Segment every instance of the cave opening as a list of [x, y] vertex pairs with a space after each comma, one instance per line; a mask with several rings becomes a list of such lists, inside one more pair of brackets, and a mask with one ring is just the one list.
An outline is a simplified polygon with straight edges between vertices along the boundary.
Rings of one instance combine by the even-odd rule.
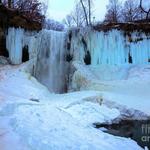
[[6, 48], [6, 39], [4, 35], [3, 34], [0, 38], [0, 55], [5, 57], [8, 58], [9, 56], [8, 50]]
[[84, 58], [84, 61], [86, 65], [91, 65], [91, 56], [89, 51], [88, 50]]
[[30, 61], [29, 60], [29, 52], [28, 47], [29, 46], [25, 45], [22, 50], [22, 62]]
[[133, 62], [132, 57], [130, 53], [128, 55], [128, 61], [131, 65]]

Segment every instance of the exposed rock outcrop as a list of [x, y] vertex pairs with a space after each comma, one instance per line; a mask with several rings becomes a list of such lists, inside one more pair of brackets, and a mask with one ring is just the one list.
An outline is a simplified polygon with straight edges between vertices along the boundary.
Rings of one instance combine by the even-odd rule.
[[0, 5], [0, 56], [2, 56], [9, 57], [8, 50], [6, 48], [6, 36], [8, 29], [8, 28], [13, 27], [18, 28], [22, 28], [29, 31], [29, 30], [32, 31], [38, 31], [42, 29], [42, 24], [38, 22], [32, 21], [30, 20], [26, 17], [20, 12], [17, 10], [8, 8], [1, 4]]
[[42, 28], [42, 24], [38, 22], [32, 21], [30, 20], [17, 10], [12, 9], [8, 8], [4, 7], [6, 6], [0, 5], [0, 27], [3, 28], [14, 27], [18, 28], [19, 27], [29, 30], [41, 30]]

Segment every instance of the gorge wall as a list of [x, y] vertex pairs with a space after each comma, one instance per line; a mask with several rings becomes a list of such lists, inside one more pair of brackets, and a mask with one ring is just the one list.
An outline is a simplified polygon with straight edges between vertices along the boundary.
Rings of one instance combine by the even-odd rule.
[[73, 29], [69, 31], [65, 32], [61, 32], [42, 30], [38, 32], [30, 32], [20, 28], [9, 28], [8, 33], [6, 39], [6, 46], [9, 52], [9, 58], [12, 64], [20, 64], [23, 62], [28, 60], [32, 61], [33, 69], [33, 73], [36, 78], [43, 84], [47, 86], [51, 92], [60, 93], [66, 92], [68, 88], [69, 80], [70, 76], [70, 72], [73, 72], [72, 62], [76, 61], [84, 64], [93, 66], [104, 65], [112, 65], [135, 64], [148, 64], [150, 61], [150, 36], [149, 32], [140, 31], [136, 30], [131, 32], [127, 32], [123, 30], [113, 29], [106, 31], [98, 31], [91, 29]]
[[87, 64], [96, 65], [101, 65], [105, 64], [114, 65], [127, 64], [131, 63], [136, 64], [145, 64], [149, 62], [150, 62], [150, 34], [147, 34], [143, 32], [134, 31], [127, 34], [126, 32], [122, 30], [113, 29], [106, 32], [102, 31], [96, 31], [92, 30], [88, 31], [84, 30], [72, 31], [70, 31], [71, 40], [70, 38], [70, 52], [74, 59], [74, 60], [78, 60]]

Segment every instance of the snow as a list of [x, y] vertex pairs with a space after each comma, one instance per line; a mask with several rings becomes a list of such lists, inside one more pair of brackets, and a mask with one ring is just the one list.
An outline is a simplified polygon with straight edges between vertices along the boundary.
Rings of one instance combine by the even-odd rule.
[[[81, 149], [85, 150], [89, 149], [100, 150], [107, 150], [105, 149], [114, 150], [120, 149], [125, 150], [142, 150], [133, 140], [125, 138], [113, 136], [103, 132], [94, 128], [92, 124], [96, 122], [110, 122], [114, 119], [120, 116], [120, 111], [115, 108], [110, 108], [105, 105], [101, 102], [101, 92], [91, 91], [87, 91], [77, 92], [65, 94], [52, 94], [42, 85], [38, 83], [36, 79], [29, 75], [28, 70], [28, 64], [24, 64], [20, 66], [6, 66], [0, 68], [0, 74], [1, 78], [0, 83], [0, 122], [2, 122], [0, 125], [0, 135], [2, 132], [3, 135], [0, 141], [0, 147], [4, 150], [11, 150], [13, 145], [14, 150], [19, 150], [20, 146], [21, 149], [28, 150], [34, 149], [39, 150], [43, 149], [46, 150], [63, 150], [61, 149], [68, 150], [73, 149], [71, 150]], [[39, 102], [35, 101], [31, 101], [31, 99], [38, 99]], [[8, 133], [3, 134], [6, 131]]]
[[135, 109], [145, 113], [145, 116], [150, 115], [150, 111], [149, 109], [150, 103], [149, 99], [150, 95], [149, 90], [150, 92], [150, 65], [130, 65], [110, 66], [112, 65], [106, 66], [101, 65], [97, 66], [86, 66], [78, 62], [74, 62], [74, 65], [76, 69], [76, 71], [73, 76], [72, 84], [72, 88], [75, 90], [97, 90], [102, 92], [102, 98], [109, 101], [115, 102], [118, 104], [123, 105], [126, 107]]
[[[138, 146], [136, 142], [130, 139], [114, 136], [94, 128], [93, 123], [97, 122], [102, 123], [110, 123], [115, 120], [120, 118], [139, 119], [149, 118], [150, 112], [149, 108], [150, 104], [149, 98], [150, 96], [150, 67], [149, 63], [150, 55], [150, 47], [149, 36], [142, 33], [133, 32], [131, 36], [125, 36], [122, 31], [114, 30], [106, 32], [89, 31], [84, 34], [80, 31], [76, 31], [72, 32], [71, 41], [67, 40], [67, 33], [43, 30], [39, 32], [28, 32], [22, 29], [9, 28], [8, 32], [6, 45], [9, 52], [10, 62], [16, 66], [0, 66], [0, 123], [0, 147], [4, 150], [11, 150], [13, 145], [15, 150], [20, 149], [30, 150], [34, 149], [39, 150], [56, 150], [75, 150], [79, 149], [88, 150], [118, 150], [138, 150], [143, 149]], [[70, 64], [66, 62], [65, 57], [68, 52], [72, 56], [74, 61], [72, 64], [75, 70], [70, 87], [72, 91], [80, 91], [66, 94], [54, 94], [53, 92], [61, 93], [66, 90], [69, 78], [68, 70]], [[24, 46], [28, 46], [30, 61], [21, 65], [22, 61], [22, 50]], [[87, 51], [91, 53], [91, 65], [84, 65], [84, 58]], [[67, 42], [71, 42], [71, 48], [69, 52], [65, 48]], [[129, 55], [131, 58], [133, 64], [129, 64]], [[37, 79], [30, 75], [31, 72]], [[37, 80], [38, 79], [43, 85], [40, 84]]]

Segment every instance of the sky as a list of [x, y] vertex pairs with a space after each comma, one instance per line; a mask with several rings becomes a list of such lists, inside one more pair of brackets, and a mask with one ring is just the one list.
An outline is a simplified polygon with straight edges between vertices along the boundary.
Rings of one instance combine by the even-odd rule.
[[[75, 0], [47, 0], [48, 6], [48, 11], [47, 16], [57, 21], [62, 21], [68, 13], [69, 14], [73, 9], [75, 4]], [[96, 20], [103, 20], [106, 12], [106, 5], [108, 4], [108, 0], [94, 0], [94, 15]]]
[[[42, 0], [40, 1], [45, 1], [47, 3], [48, 7], [47, 15], [49, 19], [50, 18], [60, 22], [65, 18], [67, 14], [71, 14], [70, 13], [73, 9], [75, 5], [75, 0]], [[104, 17], [105, 17], [106, 9], [106, 5], [108, 4], [109, 0], [93, 0], [94, 4], [94, 16], [96, 21], [103, 21]], [[143, 0], [145, 6], [148, 6], [149, 9], [150, 4], [150, 0]], [[119, 1], [123, 2], [126, 0], [121, 0]], [[136, 0], [138, 1], [140, 0]]]

